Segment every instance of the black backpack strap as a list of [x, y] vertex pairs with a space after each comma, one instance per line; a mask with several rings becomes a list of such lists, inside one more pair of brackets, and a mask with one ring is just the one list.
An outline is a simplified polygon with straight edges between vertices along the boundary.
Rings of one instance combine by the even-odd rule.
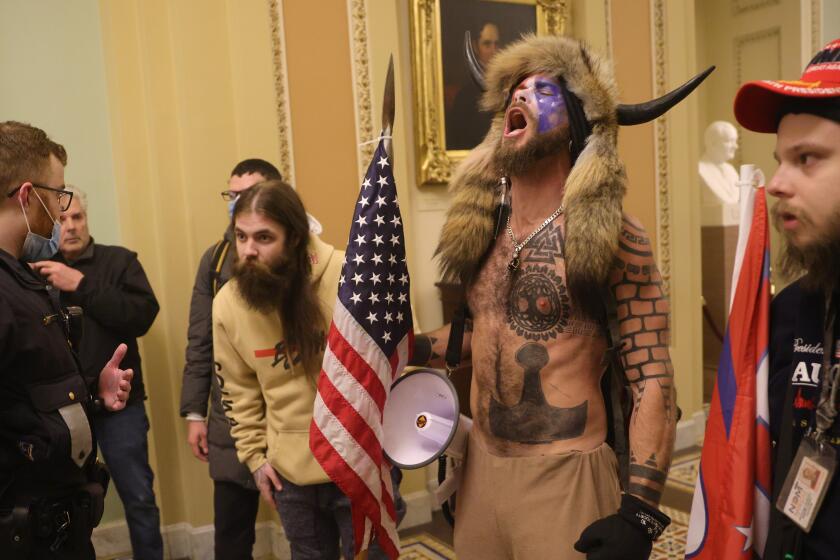
[[211, 263], [210, 274], [210, 283], [214, 298], [224, 283], [221, 280], [221, 270], [228, 252], [231, 244], [229, 240], [223, 237], [215, 246]]
[[450, 375], [460, 366], [465, 327], [466, 321], [470, 318], [470, 314], [466, 300], [457, 309], [451, 322], [450, 331], [445, 357], [446, 371]]

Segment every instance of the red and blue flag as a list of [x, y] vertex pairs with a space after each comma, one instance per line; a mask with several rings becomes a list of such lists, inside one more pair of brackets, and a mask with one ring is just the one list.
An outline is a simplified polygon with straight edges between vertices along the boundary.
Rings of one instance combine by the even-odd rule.
[[725, 560], [763, 558], [769, 520], [771, 483], [768, 384], [768, 353], [770, 292], [769, 273], [770, 252], [767, 208], [764, 188], [742, 188], [741, 219], [732, 284], [729, 318], [719, 363], [694, 495], [686, 547], [686, 559]]

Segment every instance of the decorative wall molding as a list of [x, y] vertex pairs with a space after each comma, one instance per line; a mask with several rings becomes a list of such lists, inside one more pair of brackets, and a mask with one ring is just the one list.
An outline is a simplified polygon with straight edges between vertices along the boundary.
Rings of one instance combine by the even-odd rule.
[[356, 124], [356, 136], [359, 149], [357, 154], [359, 170], [359, 175], [363, 174], [376, 148], [376, 143], [369, 143], [374, 137], [371, 79], [370, 81], [368, 34], [366, 0], [348, 0], [348, 10], [350, 30], [351, 69], [353, 76], [353, 89], [356, 108], [355, 114]]
[[614, 60], [612, 45], [612, 28], [613, 30], [612, 21], [611, 8], [612, 0], [604, 0], [605, 25], [606, 29], [606, 52], [610, 59], [610, 60]]
[[811, 22], [811, 54], [815, 53], [823, 46], [822, 31], [822, 0], [811, 0], [810, 4]]
[[[655, 137], [656, 181], [657, 203], [657, 259], [662, 281], [662, 287], [665, 294], [670, 296], [671, 270], [671, 204], [669, 174], [668, 130], [667, 115], [656, 120], [654, 125]], [[665, 0], [653, 0], [652, 33], [654, 65], [654, 98], [663, 95], [667, 92]], [[672, 317], [674, 312], [672, 300]]]
[[270, 22], [272, 41], [272, 57], [276, 98], [276, 108], [280, 151], [278, 164], [278, 168], [285, 180], [294, 186], [295, 182], [292, 133], [289, 97], [289, 90], [285, 52], [286, 53], [282, 0], [268, 0]]
[[[777, 39], [777, 48], [775, 53], [768, 53], [768, 57], [774, 55], [777, 62], [777, 67], [780, 73], [782, 68], [781, 37], [781, 27], [774, 27], [746, 34], [736, 36], [734, 40], [735, 80], [735, 84], [741, 84], [746, 81], [743, 75], [743, 51], [745, 47], [753, 43], [773, 38]], [[780, 79], [781, 75], [767, 77], [767, 79]]]
[[[569, 19], [570, 3], [568, 0], [537, 0], [536, 2], [538, 9], [538, 33], [542, 33], [552, 35], [562, 35], [566, 32]], [[543, 25], [544, 29], [539, 29], [539, 25]]]
[[780, 0], [732, 0], [732, 9], [734, 14], [739, 15], [749, 11], [763, 8], [778, 4]]

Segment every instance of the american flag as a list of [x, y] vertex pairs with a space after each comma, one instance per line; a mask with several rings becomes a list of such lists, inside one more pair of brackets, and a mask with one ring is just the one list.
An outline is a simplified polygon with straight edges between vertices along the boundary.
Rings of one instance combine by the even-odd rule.
[[727, 329], [706, 429], [698, 479], [695, 488], [685, 552], [687, 559], [710, 560], [748, 560], [763, 558], [771, 507], [769, 498], [771, 489], [768, 383], [769, 304], [770, 300], [769, 269], [770, 256], [767, 211], [764, 188], [755, 189], [746, 185], [741, 187], [741, 213], [739, 235], [732, 281], [733, 292]]
[[408, 362], [413, 344], [413, 333], [403, 228], [391, 162], [382, 139], [379, 143], [365, 176], [356, 205], [321, 372], [310, 431], [310, 449], [325, 471], [351, 501], [356, 553], [366, 549], [373, 537], [390, 558], [398, 558], [399, 548], [390, 467], [383, 455], [382, 413], [392, 383]]

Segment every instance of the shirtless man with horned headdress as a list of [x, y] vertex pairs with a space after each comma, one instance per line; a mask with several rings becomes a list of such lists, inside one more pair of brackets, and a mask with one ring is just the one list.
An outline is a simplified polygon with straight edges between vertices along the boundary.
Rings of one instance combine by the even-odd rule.
[[[575, 39], [527, 36], [499, 53], [484, 70], [467, 50], [474, 74], [485, 86], [482, 108], [496, 114], [485, 140], [469, 154], [452, 179], [453, 200], [438, 248], [444, 278], [464, 283], [469, 313], [461, 353], [472, 362], [471, 408], [474, 420], [456, 509], [455, 546], [459, 560], [577, 558], [636, 560], [648, 558], [653, 543], [671, 520], [657, 509], [670, 463], [677, 421], [672, 369], [668, 351], [668, 306], [648, 236], [639, 221], [621, 211], [626, 175], [617, 154], [618, 125], [651, 121], [686, 96], [709, 71], [662, 98], [639, 106], [619, 105], [610, 65]], [[615, 310], [615, 347], [632, 393], [632, 414], [629, 421], [628, 479], [621, 486], [617, 456], [608, 443], [609, 409], [602, 394], [601, 381], [613, 355], [608, 342], [608, 310]], [[443, 368], [450, 324], [417, 337], [413, 364]]]

